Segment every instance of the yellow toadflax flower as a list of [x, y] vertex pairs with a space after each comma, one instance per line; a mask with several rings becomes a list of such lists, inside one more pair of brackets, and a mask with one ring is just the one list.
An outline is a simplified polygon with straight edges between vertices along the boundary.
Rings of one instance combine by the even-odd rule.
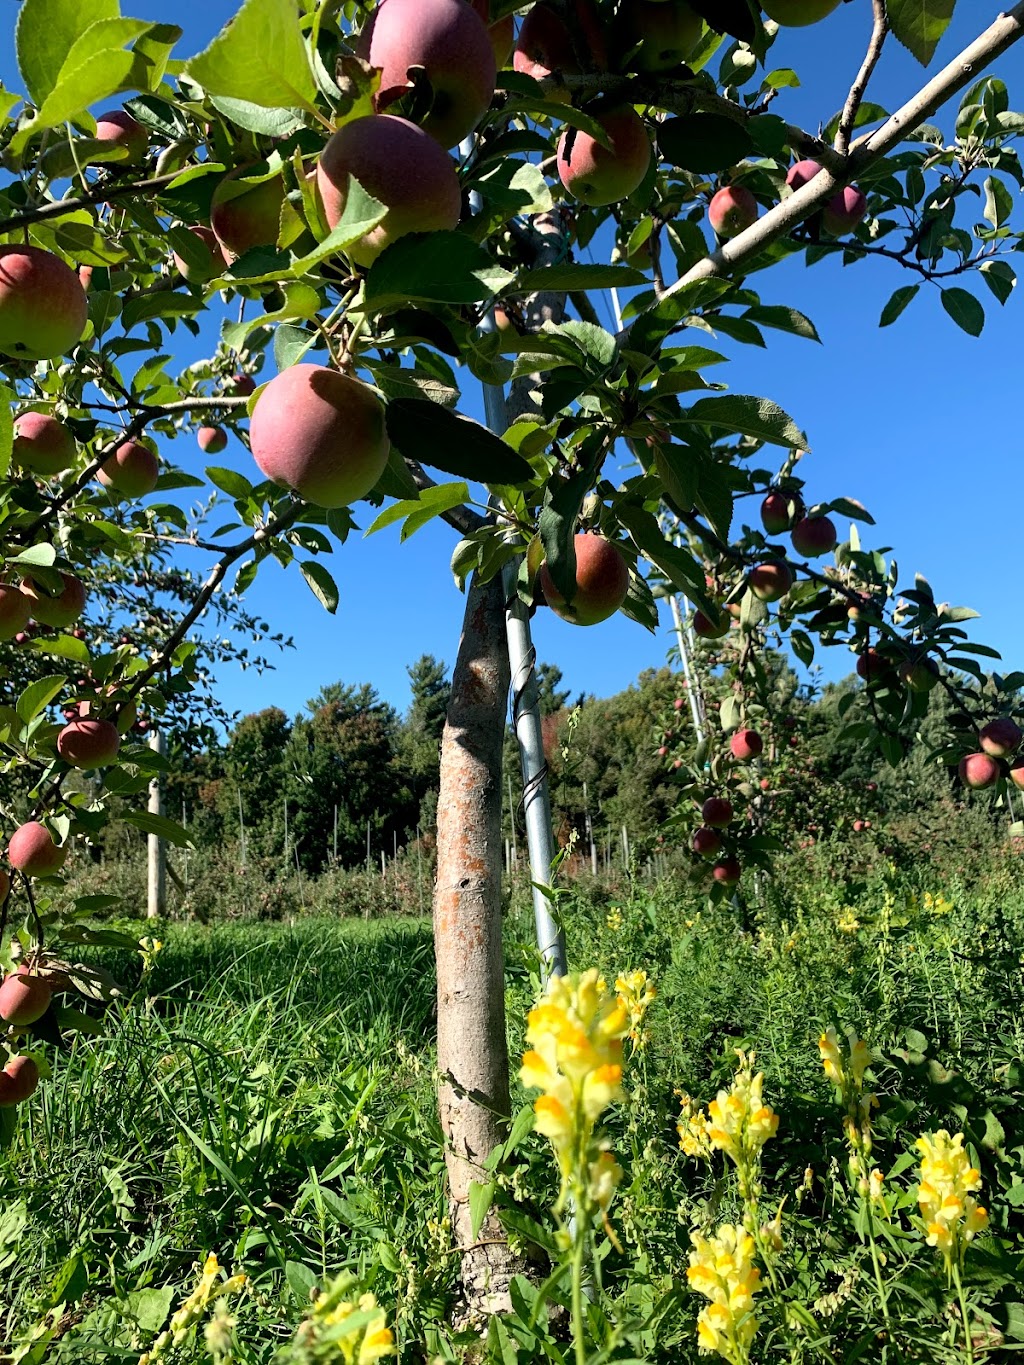
[[710, 1159], [713, 1149], [710, 1139], [710, 1120], [702, 1110], [695, 1110], [692, 1098], [683, 1092], [676, 1091], [681, 1103], [680, 1115], [676, 1125], [679, 1138], [679, 1146], [688, 1157]]
[[357, 1283], [350, 1272], [344, 1272], [318, 1296], [310, 1314], [298, 1328], [293, 1339], [280, 1355], [280, 1365], [372, 1365], [383, 1357], [394, 1354], [396, 1349], [393, 1334], [387, 1325], [385, 1313], [371, 1292], [350, 1298]]
[[[577, 1198], [597, 1205], [604, 1213], [618, 1177], [609, 1189], [610, 1166], [593, 1138], [595, 1123], [608, 1106], [622, 1098], [623, 1037], [629, 1032], [630, 1015], [621, 998], [611, 994], [596, 968], [577, 975], [550, 978], [543, 998], [527, 1017], [527, 1042], [531, 1045], [523, 1056], [520, 1074], [524, 1086], [542, 1090], [534, 1105], [535, 1129], [549, 1138], [555, 1151], [563, 1182], [558, 1208], [563, 1205], [572, 1183]], [[601, 1164], [597, 1179], [591, 1168], [592, 1161]]]
[[979, 1170], [971, 1165], [969, 1156], [964, 1149], [964, 1135], [959, 1133], [952, 1137], [945, 1129], [919, 1137], [915, 1145], [921, 1154], [918, 1204], [928, 1243], [941, 1253], [949, 1270], [961, 1264], [967, 1244], [988, 1224], [988, 1213], [974, 1198], [982, 1184]]
[[139, 1365], [153, 1365], [164, 1357], [165, 1351], [184, 1344], [189, 1333], [203, 1318], [212, 1304], [221, 1297], [239, 1292], [245, 1285], [247, 1278], [243, 1273], [228, 1278], [224, 1277], [216, 1255], [211, 1252], [206, 1258], [197, 1286], [171, 1317], [168, 1327], [155, 1340], [152, 1347], [140, 1357]]
[[732, 1365], [746, 1365], [758, 1322], [754, 1312], [754, 1296], [760, 1289], [760, 1272], [753, 1263], [755, 1245], [753, 1237], [739, 1225], [724, 1224], [710, 1239], [695, 1233], [687, 1276], [691, 1288], [711, 1301], [698, 1317], [698, 1345], [702, 1353], [717, 1353]]
[[763, 1073], [752, 1074], [753, 1057], [738, 1050], [739, 1066], [730, 1090], [720, 1090], [708, 1107], [710, 1126], [708, 1135], [712, 1146], [725, 1152], [741, 1168], [756, 1156], [767, 1141], [776, 1135], [779, 1117], [763, 1099]]
[[620, 1003], [625, 1007], [629, 1016], [629, 1029], [628, 1036], [636, 1049], [642, 1048], [647, 1040], [647, 1035], [642, 1028], [643, 1020], [649, 1007], [656, 998], [657, 992], [653, 985], [649, 983], [646, 972], [641, 969], [618, 976], [615, 983]]

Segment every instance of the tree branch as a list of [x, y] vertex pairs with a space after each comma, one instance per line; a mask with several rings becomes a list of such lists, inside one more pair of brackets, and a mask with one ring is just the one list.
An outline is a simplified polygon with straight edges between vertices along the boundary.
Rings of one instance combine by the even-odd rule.
[[[458, 506], [440, 514], [442, 519], [462, 535], [467, 536], [480, 529], [487, 523], [485, 518], [467, 506]], [[423, 492], [436, 486], [435, 482], [424, 470], [420, 464], [408, 457], [404, 457], [404, 462], [414, 483], [419, 491]]]
[[[951, 98], [977, 78], [977, 74], [1024, 36], [1024, 0], [999, 17], [994, 23], [873, 133], [866, 134], [853, 143], [841, 173], [836, 173], [824, 163], [820, 173], [745, 230], [694, 265], [668, 293], [699, 280], [737, 273], [770, 245], [785, 236], [856, 175], [893, 149]], [[837, 154], [831, 153], [833, 165]]]
[[836, 135], [834, 145], [836, 151], [845, 156], [849, 149], [850, 137], [855, 124], [857, 114], [866, 92], [868, 85], [881, 56], [889, 28], [885, 0], [872, 0], [874, 15], [873, 29], [868, 49], [861, 67], [847, 98]]
[[0, 221], [0, 234], [7, 234], [25, 226], [87, 208], [129, 194], [135, 194], [162, 188], [170, 184], [183, 173], [180, 169], [164, 175], [152, 177], [147, 180], [105, 184], [97, 187], [89, 194], [73, 198], [53, 201], [47, 203]]

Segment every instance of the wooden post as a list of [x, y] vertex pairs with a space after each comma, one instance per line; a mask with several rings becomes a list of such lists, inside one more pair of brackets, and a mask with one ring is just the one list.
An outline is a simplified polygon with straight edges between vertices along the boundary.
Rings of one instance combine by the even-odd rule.
[[[165, 842], [158, 834], [149, 833], [148, 838], [148, 886], [147, 919], [163, 918], [166, 913], [166, 855]], [[164, 816], [162, 773], [158, 771], [150, 779], [148, 805], [149, 814]], [[167, 752], [162, 732], [154, 727], [149, 737], [149, 747], [162, 758]]]

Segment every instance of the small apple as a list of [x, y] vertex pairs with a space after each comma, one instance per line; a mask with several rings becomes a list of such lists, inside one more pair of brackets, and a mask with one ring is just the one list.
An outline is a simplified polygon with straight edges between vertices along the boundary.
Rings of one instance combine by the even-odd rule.
[[176, 252], [172, 256], [175, 267], [185, 280], [193, 284], [202, 284], [218, 277], [228, 268], [229, 263], [213, 228], [199, 225], [190, 225], [186, 230], [198, 240], [195, 252], [195, 261], [191, 263]]
[[624, 0], [615, 37], [617, 45], [625, 52], [639, 48], [629, 60], [629, 68], [642, 73], [652, 73], [670, 70], [689, 60], [702, 36], [703, 20], [685, 0]]
[[611, 144], [608, 148], [583, 131], [569, 127], [562, 132], [557, 151], [558, 176], [566, 190], [577, 200], [592, 207], [608, 205], [626, 198], [638, 188], [647, 174], [652, 159], [652, 147], [644, 122], [631, 105], [622, 105], [600, 115], [598, 119]]
[[38, 1085], [40, 1077], [38, 1066], [30, 1056], [16, 1055], [9, 1060], [0, 1073], [0, 1107], [10, 1107], [21, 1103], [33, 1094]]
[[23, 969], [7, 976], [0, 987], [0, 1020], [20, 1028], [35, 1024], [46, 1012], [49, 1007], [52, 991], [47, 981]]
[[725, 828], [731, 821], [733, 817], [733, 808], [731, 803], [728, 799], [720, 797], [709, 797], [702, 805], [702, 819], [704, 824], [714, 829]]
[[865, 218], [867, 211], [867, 197], [855, 186], [847, 186], [825, 203], [822, 222], [826, 232], [833, 236], [841, 236], [853, 230]]
[[[567, 12], [571, 14], [572, 26], [545, 0], [539, 0], [524, 17], [513, 56], [513, 69], [541, 81], [555, 74], [577, 75], [581, 73], [581, 58], [589, 60], [589, 68], [599, 71], [607, 69], [608, 61], [606, 43], [597, 10], [591, 0], [572, 0]], [[569, 95], [563, 90], [554, 92], [548, 91], [545, 97], [568, 102]]]
[[541, 567], [539, 579], [548, 606], [565, 621], [582, 626], [598, 624], [615, 614], [626, 599], [629, 585], [629, 572], [625, 558], [614, 543], [597, 534], [577, 534], [574, 538], [576, 591], [570, 604], [556, 587], [545, 562]]
[[238, 373], [233, 376], [225, 387], [226, 396], [237, 397], [250, 397], [256, 390], [256, 381], [252, 376], [244, 373]]
[[20, 468], [44, 477], [51, 477], [64, 472], [74, 464], [77, 456], [77, 445], [73, 434], [66, 425], [51, 415], [33, 411], [22, 413], [15, 421], [12, 460]]
[[812, 180], [818, 175], [822, 168], [818, 162], [810, 159], [805, 159], [794, 164], [787, 173], [786, 182], [787, 186], [795, 191], [801, 188]]
[[1014, 721], [1008, 717], [998, 717], [985, 725], [980, 732], [980, 747], [985, 753], [998, 758], [1008, 758], [1017, 750], [1024, 735]]
[[733, 757], [740, 761], [749, 761], [757, 758], [763, 753], [763, 739], [757, 731], [749, 728], [741, 728], [734, 733], [730, 740], [730, 749]]
[[49, 831], [41, 822], [31, 821], [18, 827], [10, 837], [8, 848], [8, 860], [15, 869], [30, 877], [46, 877], [54, 875], [62, 868], [69, 850], [68, 844], [56, 845]]
[[198, 445], [203, 452], [209, 454], [217, 454], [225, 449], [228, 441], [227, 433], [221, 426], [203, 426], [198, 429], [197, 438]]
[[759, 600], [770, 604], [779, 600], [793, 587], [793, 575], [787, 563], [781, 560], [771, 560], [753, 567], [748, 574], [747, 581], [751, 591]]
[[148, 151], [149, 135], [148, 130], [125, 110], [113, 110], [98, 115], [96, 119], [96, 139], [106, 146], [124, 148], [126, 155], [119, 164], [137, 164], [144, 160]]
[[999, 761], [988, 753], [974, 753], [963, 757], [959, 764], [959, 776], [962, 783], [967, 787], [974, 790], [984, 789], [993, 786], [999, 779], [1001, 771]]
[[728, 614], [720, 615], [716, 621], [712, 621], [702, 610], [698, 609], [694, 611], [693, 622], [693, 629], [698, 638], [705, 639], [720, 639], [728, 633], [730, 626], [730, 619]]
[[860, 654], [857, 661], [856, 670], [859, 677], [870, 684], [879, 680], [891, 671], [891, 662], [874, 647], [869, 647]]
[[394, 241], [410, 233], [452, 230], [458, 225], [462, 210], [462, 195], [454, 164], [443, 148], [419, 127], [405, 119], [390, 115], [360, 117], [344, 125], [326, 144], [318, 162], [316, 180], [328, 226], [334, 228], [342, 218], [347, 201], [350, 176], [388, 209], [382, 221], [345, 250], [359, 266], [368, 266]]
[[72, 767], [84, 771], [107, 766], [115, 760], [120, 744], [120, 734], [117, 726], [111, 721], [100, 719], [79, 719], [70, 722], [59, 732], [56, 743], [59, 756]]
[[88, 320], [88, 301], [77, 274], [56, 255], [31, 245], [8, 245], [0, 247], [0, 352], [16, 359], [47, 360], [70, 351], [81, 338]]
[[804, 517], [792, 530], [791, 539], [795, 552], [806, 557], [818, 557], [834, 550], [837, 543], [837, 534], [834, 524], [829, 517], [820, 515]]
[[367, 495], [382, 475], [390, 449], [381, 400], [371, 388], [359, 380], [322, 366], [299, 364], [282, 371], [262, 390], [250, 422], [250, 445], [255, 462], [266, 477], [292, 489], [308, 501], [325, 508], [343, 507]]
[[758, 219], [758, 204], [752, 193], [744, 186], [733, 185], [719, 189], [710, 201], [708, 216], [712, 227], [720, 238], [732, 238], [750, 227]]
[[926, 654], [917, 658], [905, 658], [899, 666], [898, 673], [901, 680], [912, 692], [926, 693], [931, 691], [940, 680], [940, 672], [937, 663]]
[[137, 441], [129, 440], [118, 446], [108, 457], [98, 471], [98, 480], [104, 487], [130, 498], [137, 498], [148, 495], [155, 489], [160, 473], [158, 458], [150, 448]]
[[723, 840], [716, 829], [700, 827], [695, 831], [692, 841], [692, 849], [698, 856], [709, 859], [716, 858], [723, 848]]
[[791, 495], [779, 490], [771, 490], [761, 504], [760, 513], [763, 527], [769, 535], [777, 536], [789, 531], [795, 522], [803, 517], [803, 504], [798, 494]]
[[231, 261], [258, 246], [276, 246], [280, 231], [280, 219], [285, 193], [281, 175], [253, 182], [246, 179], [246, 172], [259, 171], [252, 164], [234, 169], [218, 183], [211, 201], [211, 226], [227, 260]]
[[739, 860], [733, 856], [727, 856], [715, 863], [712, 870], [713, 877], [716, 882], [725, 886], [734, 886], [738, 884], [742, 875], [742, 869]]
[[23, 639], [17, 638], [22, 636], [31, 616], [32, 602], [18, 587], [10, 584], [0, 584], [0, 640], [16, 639], [17, 643], [24, 643]]
[[1009, 771], [1010, 780], [1020, 789], [1024, 790], [1024, 757], [1017, 759], [1010, 764]]
[[39, 623], [59, 629], [64, 629], [79, 619], [84, 611], [86, 602], [86, 592], [83, 584], [77, 576], [61, 572], [62, 590], [55, 596], [50, 594], [45, 587], [28, 576], [23, 580], [21, 590], [29, 602], [32, 617]]

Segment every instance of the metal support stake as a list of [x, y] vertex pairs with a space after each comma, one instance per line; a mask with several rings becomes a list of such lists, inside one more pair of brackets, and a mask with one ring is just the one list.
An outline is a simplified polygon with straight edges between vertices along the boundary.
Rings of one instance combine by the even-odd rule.
[[[150, 833], [148, 837], [148, 890], [147, 919], [162, 918], [166, 912], [166, 855], [165, 844], [159, 835]], [[162, 773], [158, 771], [154, 774], [149, 786], [148, 812], [158, 816], [164, 816]], [[149, 737], [149, 747], [159, 756], [165, 756], [166, 748], [162, 732], [154, 728]]]

